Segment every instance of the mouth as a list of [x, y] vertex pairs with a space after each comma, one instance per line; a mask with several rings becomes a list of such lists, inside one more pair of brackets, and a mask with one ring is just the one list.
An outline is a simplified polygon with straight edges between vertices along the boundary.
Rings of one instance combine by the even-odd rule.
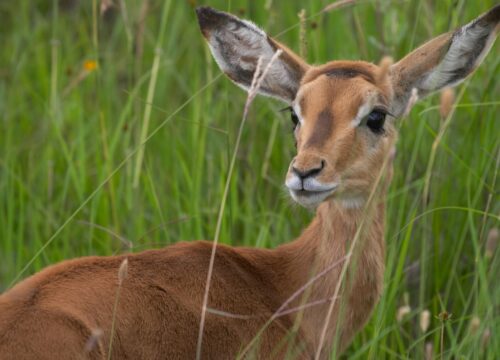
[[334, 190], [335, 189], [317, 191], [311, 190], [307, 190], [304, 189], [300, 190], [289, 190], [292, 192], [297, 196], [305, 196], [303, 197], [317, 196], [323, 194], [332, 193]]
[[292, 198], [301, 205], [309, 208], [314, 207], [332, 195], [337, 189], [339, 184], [335, 182], [325, 183], [319, 181], [313, 178], [301, 179], [296, 176], [289, 176], [287, 179], [285, 184], [289, 191]]
[[289, 189], [292, 198], [300, 204], [306, 207], [310, 207], [315, 206], [325, 200], [332, 195], [335, 191], [336, 187], [324, 190], [304, 190], [306, 189], [297, 190]]

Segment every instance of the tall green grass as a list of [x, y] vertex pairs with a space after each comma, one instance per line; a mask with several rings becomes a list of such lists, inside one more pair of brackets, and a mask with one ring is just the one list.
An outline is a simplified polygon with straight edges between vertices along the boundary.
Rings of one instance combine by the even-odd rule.
[[[125, 1], [126, 13], [115, 8], [101, 16], [98, 0], [30, 1], [0, 1], [0, 114], [0, 289], [6, 290], [12, 283], [60, 260], [87, 255], [105, 255], [165, 246], [180, 241], [213, 238], [223, 191], [246, 95], [221, 76], [199, 32], [193, 8], [196, 1]], [[394, 178], [388, 197], [386, 278], [384, 294], [371, 320], [347, 352], [348, 358], [424, 358], [426, 349], [450, 359], [500, 359], [500, 285], [500, 252], [485, 253], [489, 231], [499, 227], [499, 197], [500, 125], [498, 114], [500, 57], [497, 44], [480, 68], [458, 91], [463, 91], [459, 104], [435, 151], [427, 199], [422, 199], [432, 146], [443, 124], [438, 112], [438, 95], [420, 102], [402, 124]], [[298, 51], [300, 34], [298, 11], [306, 9], [307, 58], [313, 64], [335, 59], [361, 59], [377, 62], [386, 54], [399, 58], [423, 41], [467, 22], [494, 5], [494, 0], [476, 1], [359, 1], [359, 5], [317, 15], [329, 1], [211, 1], [202, 3], [249, 18]], [[295, 238], [314, 215], [292, 204], [283, 188], [283, 179], [294, 150], [291, 128], [277, 101], [258, 98], [252, 106], [240, 146], [221, 229], [220, 243], [272, 247]], [[423, 309], [431, 311], [430, 326], [425, 332], [420, 329], [419, 321]], [[447, 322], [438, 318], [444, 311], [453, 314]], [[398, 314], [409, 305], [409, 313], [397, 321]], [[150, 4], [145, 17], [141, 18], [143, 4]], [[96, 60], [97, 70], [84, 70]]]

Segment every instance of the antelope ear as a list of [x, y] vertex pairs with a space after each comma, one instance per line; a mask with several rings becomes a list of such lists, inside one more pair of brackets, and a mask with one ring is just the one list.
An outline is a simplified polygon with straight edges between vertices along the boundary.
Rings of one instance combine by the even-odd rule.
[[283, 52], [279, 58], [273, 62], [259, 89], [259, 93], [269, 96], [275, 97], [290, 103], [294, 100], [300, 84], [301, 79], [308, 67], [302, 59], [287, 48], [271, 38], [263, 31], [254, 24], [248, 21], [240, 19], [232, 15], [206, 7], [200, 7], [196, 9], [200, 28], [217, 63], [223, 72], [234, 82], [246, 90], [250, 87], [259, 58], [262, 57], [262, 68], [266, 67], [274, 53], [281, 48]]
[[395, 94], [396, 107], [395, 112], [399, 115], [405, 110], [413, 88], [417, 89], [419, 98], [443, 88], [457, 85], [476, 69], [490, 50], [500, 29], [500, 4], [493, 8], [473, 21], [453, 32], [443, 34], [431, 40], [412, 52], [392, 66], [391, 73]]

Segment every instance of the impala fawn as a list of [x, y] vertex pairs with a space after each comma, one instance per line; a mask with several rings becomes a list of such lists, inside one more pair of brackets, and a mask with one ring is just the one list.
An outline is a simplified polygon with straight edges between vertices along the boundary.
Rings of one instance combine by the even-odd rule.
[[[257, 90], [262, 94], [280, 99], [287, 103], [294, 123], [297, 154], [290, 163], [285, 184], [294, 200], [307, 207], [316, 208], [316, 216], [298, 239], [272, 250], [217, 246], [200, 353], [196, 352], [204, 292], [212, 245], [208, 242], [180, 243], [163, 249], [110, 257], [87, 257], [63, 262], [45, 269], [20, 283], [0, 297], [0, 358], [5, 359], [76, 359], [80, 358], [189, 359], [198, 356], [215, 359], [242, 357], [277, 358], [328, 358], [332, 348], [342, 351], [367, 321], [382, 292], [384, 265], [384, 198], [392, 169], [391, 152], [397, 135], [396, 119], [411, 107], [417, 97], [457, 84], [474, 71], [492, 46], [499, 29], [500, 5], [468, 24], [431, 40], [395, 64], [376, 65], [360, 61], [333, 61], [321, 66], [311, 66], [251, 23], [209, 8], [198, 8], [197, 13], [201, 30], [219, 66], [230, 79], [245, 89], [250, 87], [259, 61], [269, 71]], [[120, 296], [115, 309], [118, 267], [128, 257], [128, 275], [121, 279]], [[280, 48], [282, 52], [271, 64], [270, 60]]]

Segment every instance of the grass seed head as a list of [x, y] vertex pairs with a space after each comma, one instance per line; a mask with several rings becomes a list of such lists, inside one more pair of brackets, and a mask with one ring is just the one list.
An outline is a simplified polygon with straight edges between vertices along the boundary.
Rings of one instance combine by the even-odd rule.
[[477, 333], [480, 326], [481, 321], [480, 321], [479, 317], [475, 316], [473, 316], [470, 322], [469, 328], [470, 330], [471, 335], [475, 335]]
[[406, 305], [404, 305], [399, 308], [396, 315], [396, 318], [398, 322], [402, 322], [402, 321], [406, 315], [408, 315], [411, 311], [411, 310], [410, 306]]
[[489, 232], [487, 237], [485, 249], [485, 254], [486, 258], [491, 259], [493, 256], [496, 250], [498, 242], [499, 234], [499, 229], [497, 228], [492, 228]]
[[428, 310], [423, 310], [420, 315], [420, 319], [419, 323], [421, 331], [424, 333], [428, 330], [430, 323], [430, 311]]
[[113, 0], [101, 0], [100, 7], [100, 15], [102, 16], [109, 10], [113, 7], [115, 6], [113, 2]]
[[125, 258], [122, 262], [119, 268], [118, 273], [118, 279], [119, 285], [122, 285], [123, 282], [126, 278], [128, 274], [128, 258]]
[[437, 318], [443, 323], [451, 319], [452, 316], [453, 315], [445, 310], [440, 313], [439, 314]]
[[482, 348], [485, 349], [487, 346], [489, 342], [491, 335], [491, 331], [488, 327], [484, 332], [482, 336], [481, 343]]
[[433, 358], [434, 348], [432, 343], [431, 342], [427, 342], [425, 345], [425, 360], [432, 360]]

